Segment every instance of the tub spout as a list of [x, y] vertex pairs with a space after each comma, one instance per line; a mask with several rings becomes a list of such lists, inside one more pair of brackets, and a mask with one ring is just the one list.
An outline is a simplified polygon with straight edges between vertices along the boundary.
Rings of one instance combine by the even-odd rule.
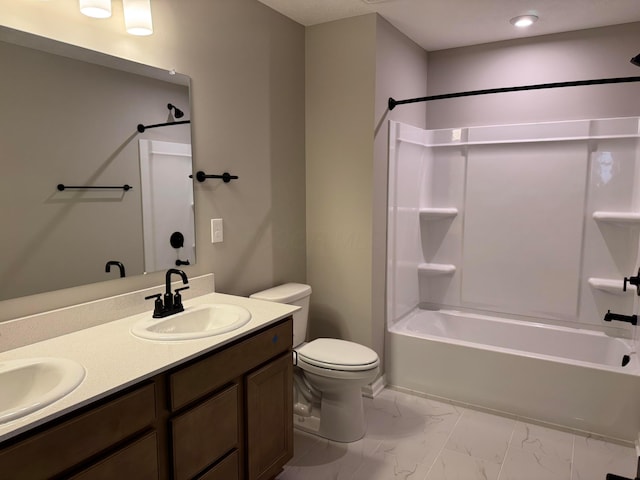
[[604, 321], [610, 322], [614, 320], [619, 321], [631, 323], [633, 325], [637, 325], [637, 315], [630, 315], [630, 316], [613, 313], [609, 310], [608, 310], [604, 317]]

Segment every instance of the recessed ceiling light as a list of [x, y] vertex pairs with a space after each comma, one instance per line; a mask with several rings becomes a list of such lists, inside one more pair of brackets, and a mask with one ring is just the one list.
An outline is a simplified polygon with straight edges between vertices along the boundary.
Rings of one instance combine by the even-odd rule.
[[535, 15], [523, 15], [512, 18], [510, 21], [510, 23], [517, 27], [521, 28], [525, 28], [530, 26], [538, 20], [538, 17]]

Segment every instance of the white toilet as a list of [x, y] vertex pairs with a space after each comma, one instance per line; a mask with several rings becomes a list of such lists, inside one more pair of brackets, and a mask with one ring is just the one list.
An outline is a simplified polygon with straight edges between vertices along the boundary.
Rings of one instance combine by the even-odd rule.
[[305, 344], [311, 286], [295, 283], [288, 283], [253, 294], [250, 298], [300, 306], [301, 310], [293, 314], [294, 380], [294, 425], [301, 429], [328, 439], [340, 442], [352, 442], [360, 439], [364, 436], [366, 427], [364, 417], [361, 388], [374, 380], [379, 372], [379, 359], [375, 351], [357, 343], [336, 339], [320, 338]]

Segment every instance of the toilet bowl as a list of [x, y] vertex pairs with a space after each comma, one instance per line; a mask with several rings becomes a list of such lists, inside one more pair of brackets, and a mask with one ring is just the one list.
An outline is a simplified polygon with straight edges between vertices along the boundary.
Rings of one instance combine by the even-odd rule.
[[290, 283], [252, 294], [251, 298], [301, 306], [301, 310], [293, 314], [294, 362], [294, 425], [298, 428], [331, 440], [342, 442], [353, 442], [363, 437], [366, 429], [361, 388], [375, 380], [379, 373], [379, 359], [375, 351], [367, 347], [350, 341], [328, 338], [321, 338], [305, 343], [308, 320], [308, 305], [312, 287], [302, 284]]

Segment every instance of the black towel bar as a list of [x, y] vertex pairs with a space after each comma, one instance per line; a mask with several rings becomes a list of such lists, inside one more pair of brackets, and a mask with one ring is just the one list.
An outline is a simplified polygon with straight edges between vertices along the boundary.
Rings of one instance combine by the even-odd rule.
[[[224, 183], [228, 183], [232, 180], [240, 178], [238, 176], [232, 175], [225, 171], [222, 175], [209, 175], [202, 171], [198, 171], [196, 174], [196, 178], [199, 182], [203, 182], [207, 179], [222, 179]], [[193, 178], [193, 174], [188, 177]]]
[[133, 188], [133, 187], [127, 184], [120, 186], [71, 186], [62, 184], [58, 184], [56, 188], [60, 191], [63, 191], [67, 189], [121, 189], [127, 191]]

